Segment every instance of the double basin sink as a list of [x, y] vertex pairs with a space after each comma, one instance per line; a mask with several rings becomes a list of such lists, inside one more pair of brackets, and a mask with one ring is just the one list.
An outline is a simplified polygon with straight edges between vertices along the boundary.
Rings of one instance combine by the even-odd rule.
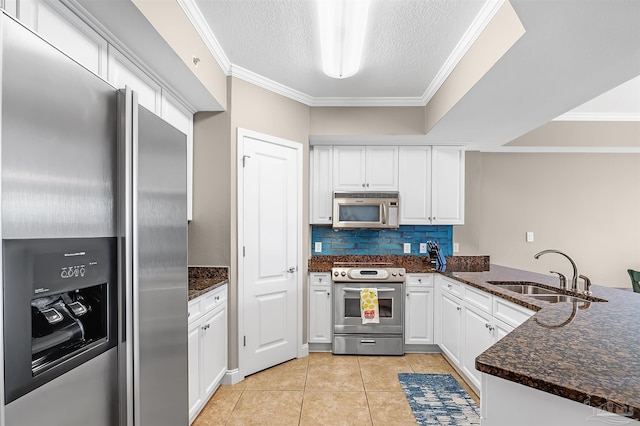
[[500, 288], [524, 295], [532, 297], [538, 300], [552, 303], [565, 302], [594, 301], [605, 301], [601, 299], [591, 297], [588, 299], [583, 297], [570, 295], [565, 294], [562, 290], [556, 290], [542, 286], [536, 283], [526, 282], [502, 281], [486, 281], [490, 284], [501, 286]]

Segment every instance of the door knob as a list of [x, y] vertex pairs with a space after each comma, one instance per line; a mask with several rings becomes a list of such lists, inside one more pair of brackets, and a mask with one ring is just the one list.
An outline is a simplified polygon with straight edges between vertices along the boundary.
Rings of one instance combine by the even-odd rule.
[[289, 270], [283, 271], [286, 273], [293, 273], [297, 271], [297, 267], [293, 266], [288, 269]]

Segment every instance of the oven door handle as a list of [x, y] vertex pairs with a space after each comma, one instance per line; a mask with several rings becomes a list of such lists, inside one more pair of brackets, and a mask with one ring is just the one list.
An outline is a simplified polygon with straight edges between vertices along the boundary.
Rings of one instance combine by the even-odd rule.
[[[377, 291], [380, 292], [391, 292], [396, 291], [399, 289], [389, 288], [378, 288]], [[342, 290], [346, 292], [348, 291], [359, 292], [363, 289], [361, 288], [354, 288], [346, 287], [342, 289]]]

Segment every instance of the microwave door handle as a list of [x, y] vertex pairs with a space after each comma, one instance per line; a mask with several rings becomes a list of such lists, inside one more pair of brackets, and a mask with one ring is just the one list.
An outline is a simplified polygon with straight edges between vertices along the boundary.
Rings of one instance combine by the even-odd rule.
[[384, 203], [381, 204], [382, 214], [382, 224], [385, 225], [386, 225], [387, 221], [387, 205]]

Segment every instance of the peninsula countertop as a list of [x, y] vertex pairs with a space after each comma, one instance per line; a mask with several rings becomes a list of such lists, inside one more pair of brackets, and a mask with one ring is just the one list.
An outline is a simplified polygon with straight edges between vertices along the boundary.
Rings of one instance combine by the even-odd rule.
[[503, 289], [488, 281], [509, 281], [532, 282], [558, 287], [558, 281], [555, 277], [491, 264], [489, 272], [439, 272], [444, 275], [512, 301], [536, 311], [532, 317], [476, 358], [476, 368], [485, 373], [579, 402], [624, 412], [633, 419], [640, 419], [640, 332], [636, 315], [640, 310], [640, 294], [594, 285], [590, 287], [594, 297], [608, 300], [603, 302], [553, 303], [544, 302]]
[[228, 267], [188, 267], [188, 302], [227, 283], [228, 285], [228, 275], [229, 277]]

